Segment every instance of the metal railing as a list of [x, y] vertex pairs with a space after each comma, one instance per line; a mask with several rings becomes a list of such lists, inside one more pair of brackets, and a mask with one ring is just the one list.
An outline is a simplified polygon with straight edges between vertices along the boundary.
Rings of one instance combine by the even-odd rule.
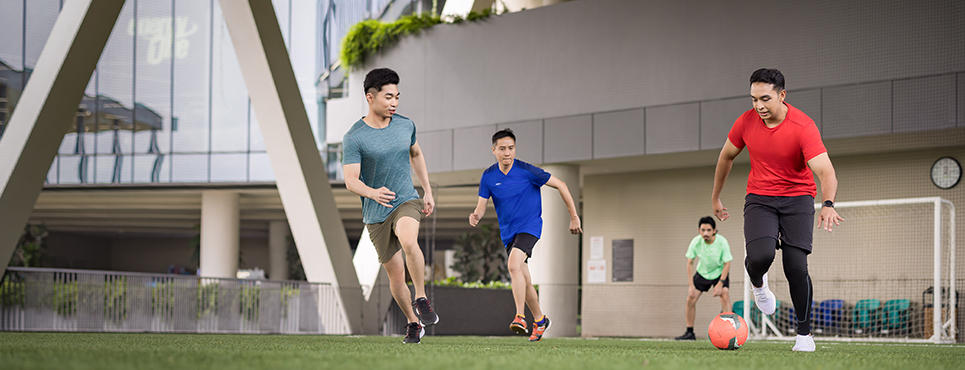
[[348, 326], [334, 287], [328, 284], [293, 281], [277, 281], [207, 278], [185, 275], [147, 274], [103, 271], [8, 267], [0, 285], [0, 331], [68, 331], [135, 332], [227, 333], [341, 334], [348, 334]]

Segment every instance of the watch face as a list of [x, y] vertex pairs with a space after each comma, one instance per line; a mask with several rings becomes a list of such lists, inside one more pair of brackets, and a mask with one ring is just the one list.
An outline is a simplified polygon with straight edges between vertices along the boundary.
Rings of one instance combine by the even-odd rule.
[[957, 185], [961, 178], [962, 172], [961, 166], [958, 161], [950, 157], [944, 157], [937, 160], [933, 165], [931, 169], [931, 181], [938, 187], [944, 189], [948, 189]]

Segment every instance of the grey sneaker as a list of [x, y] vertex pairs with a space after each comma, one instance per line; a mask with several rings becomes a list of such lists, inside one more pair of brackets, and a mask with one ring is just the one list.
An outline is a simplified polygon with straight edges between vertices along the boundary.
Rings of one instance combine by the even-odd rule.
[[421, 337], [425, 335], [425, 330], [423, 326], [418, 323], [407, 323], [406, 330], [407, 334], [402, 343], [412, 343], [419, 344]]
[[439, 322], [439, 318], [437, 314], [433, 311], [429, 302], [424, 296], [415, 300], [412, 304], [414, 311], [418, 315], [422, 325], [427, 326], [431, 326], [435, 325]]

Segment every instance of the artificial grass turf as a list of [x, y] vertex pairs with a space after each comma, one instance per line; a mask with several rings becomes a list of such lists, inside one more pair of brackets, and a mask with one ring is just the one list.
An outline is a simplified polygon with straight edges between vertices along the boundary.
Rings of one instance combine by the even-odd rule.
[[614, 339], [547, 338], [538, 343], [529, 343], [525, 337], [425, 337], [419, 345], [403, 345], [400, 337], [160, 334], [71, 333], [34, 333], [0, 332], [0, 369], [374, 369], [597, 369], [773, 369], [965, 369], [965, 345], [939, 345], [817, 342], [818, 350], [813, 353], [791, 353], [792, 342], [752, 341], [737, 351], [719, 351], [707, 341], [685, 342]]

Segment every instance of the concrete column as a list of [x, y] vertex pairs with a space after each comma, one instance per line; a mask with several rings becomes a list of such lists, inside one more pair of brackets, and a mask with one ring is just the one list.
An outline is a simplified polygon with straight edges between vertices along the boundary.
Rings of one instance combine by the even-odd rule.
[[[319, 306], [319, 316], [345, 318], [334, 325], [324, 328], [327, 334], [363, 333], [367, 330], [362, 321], [363, 303], [360, 285], [352, 263], [353, 256], [316, 143], [298, 86], [272, 2], [259, 0], [238, 1], [234, 0], [219, 0], [226, 26], [239, 59], [242, 73], [276, 178], [276, 184], [308, 281], [318, 283], [329, 283], [337, 292], [334, 305]], [[373, 331], [382, 319], [365, 317]]]
[[[548, 336], [565, 337], [578, 336], [576, 329], [578, 310], [579, 264], [579, 236], [570, 234], [568, 226], [571, 218], [558, 190], [545, 185], [541, 190], [543, 227], [541, 238], [529, 263], [534, 285], [539, 284], [540, 306], [544, 313], [553, 320], [553, 327], [545, 334]], [[567, 184], [572, 197], [579, 208], [579, 167], [571, 165], [549, 165], [542, 168]]]
[[14, 250], [42, 188], [44, 180], [63, 137], [73, 120], [87, 84], [123, 5], [124, 0], [77, 0], [65, 2], [49, 35], [19, 102], [10, 119], [0, 145], [0, 228], [0, 275], [4, 272], [8, 261]]
[[201, 241], [200, 262], [201, 276], [217, 278], [235, 278], [238, 268], [240, 223], [239, 200], [239, 193], [231, 191], [217, 191], [213, 190], [202, 192]]
[[288, 247], [287, 238], [290, 234], [287, 221], [271, 221], [269, 224], [269, 261], [270, 267], [268, 273], [271, 280], [289, 280], [289, 267], [287, 259], [287, 253]]

